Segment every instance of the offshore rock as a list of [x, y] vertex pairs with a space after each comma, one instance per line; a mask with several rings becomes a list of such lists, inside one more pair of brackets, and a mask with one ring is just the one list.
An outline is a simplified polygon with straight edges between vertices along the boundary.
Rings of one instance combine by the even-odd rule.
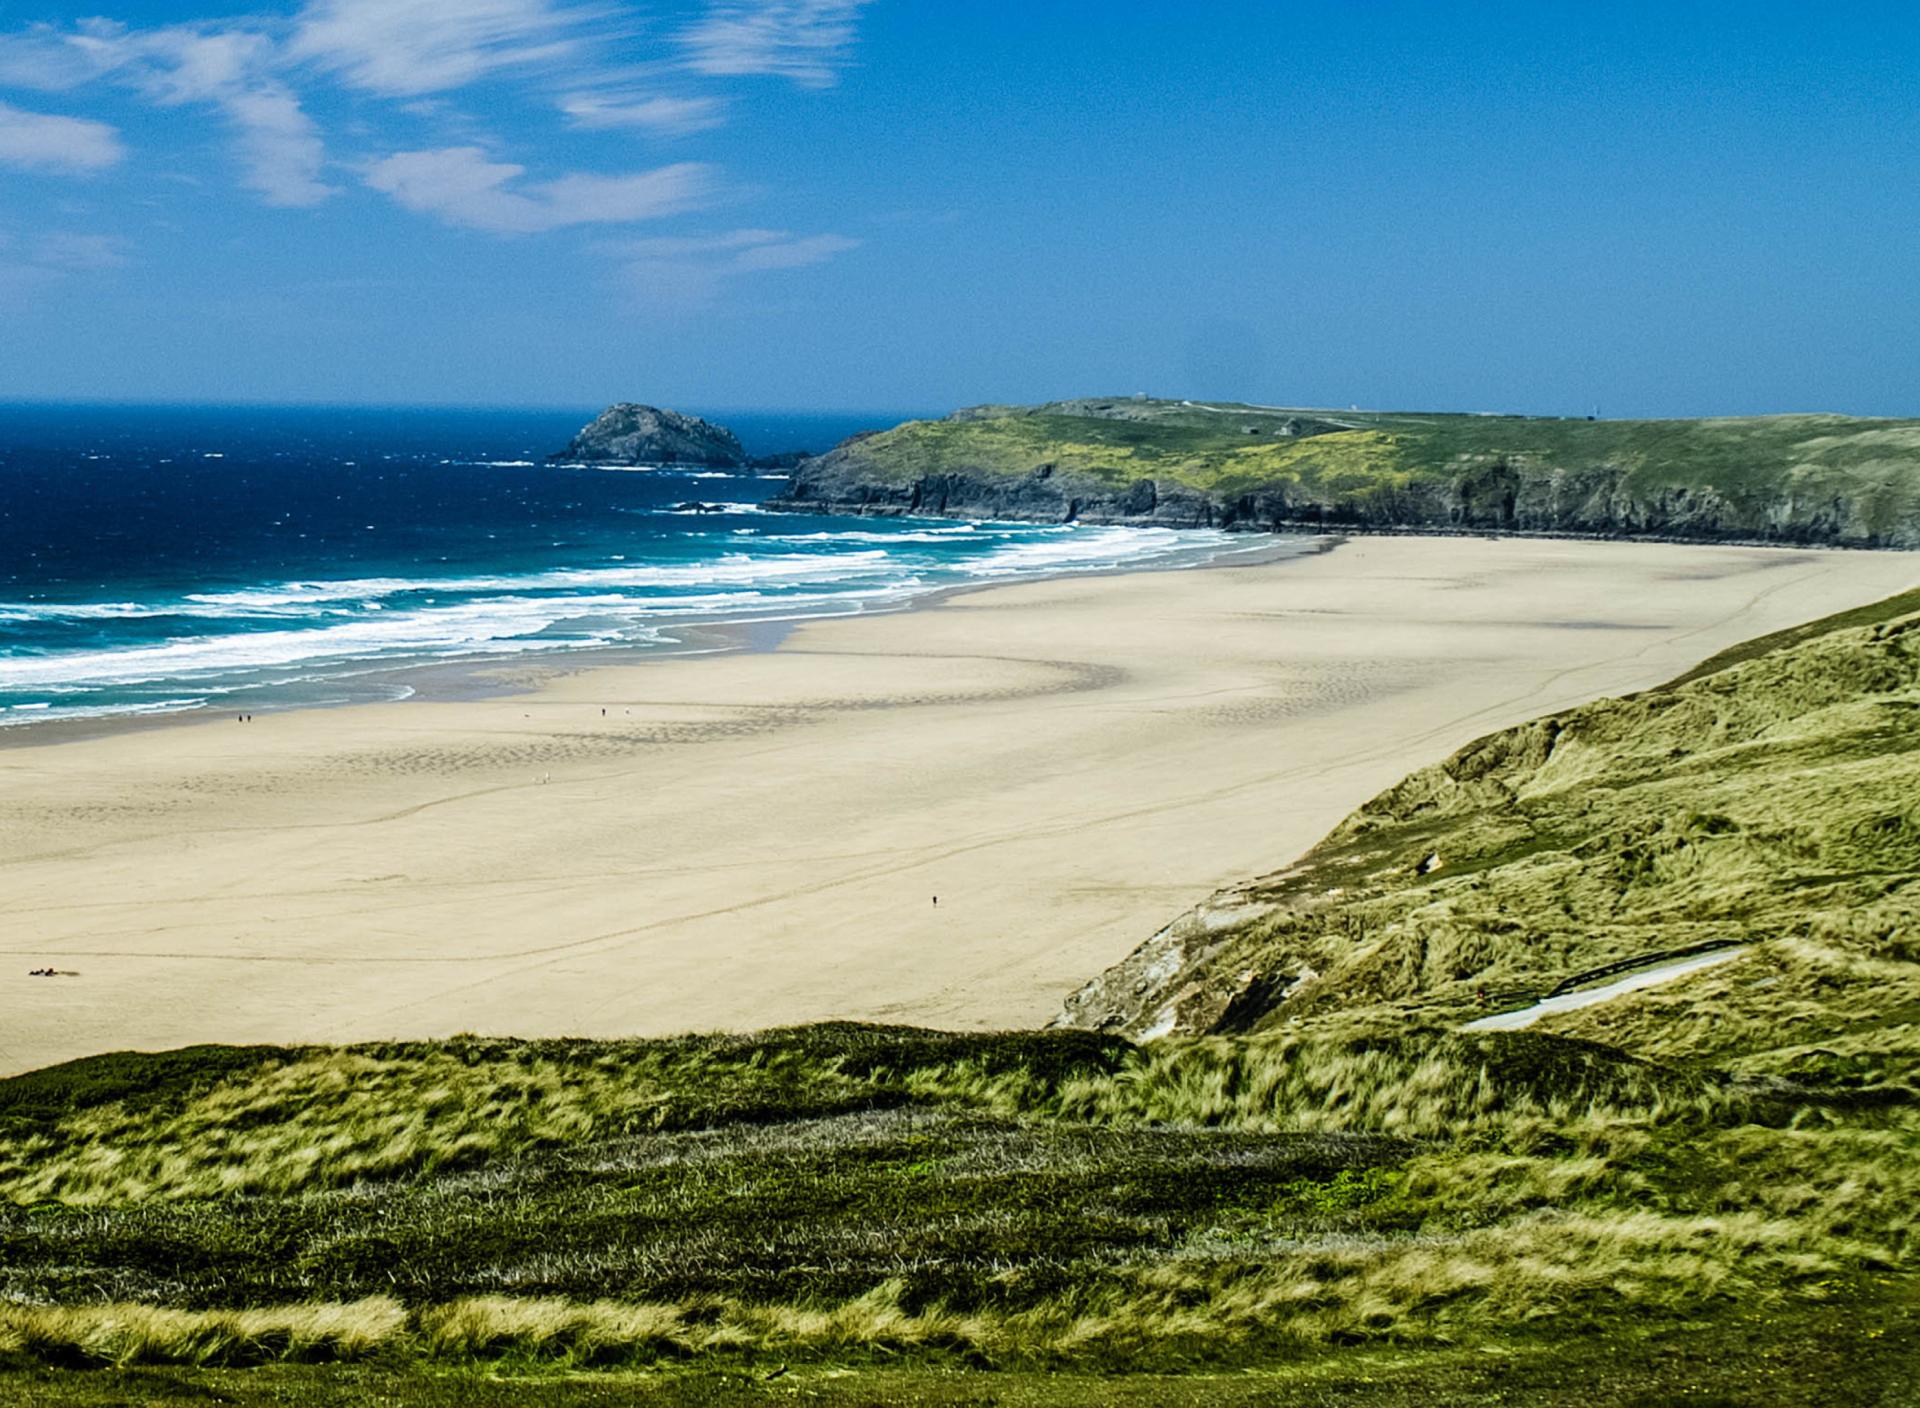
[[671, 410], [633, 403], [619, 403], [608, 408], [577, 434], [567, 448], [550, 459], [576, 462], [629, 465], [682, 465], [721, 469], [743, 469], [759, 467], [746, 454], [735, 434], [725, 427]]

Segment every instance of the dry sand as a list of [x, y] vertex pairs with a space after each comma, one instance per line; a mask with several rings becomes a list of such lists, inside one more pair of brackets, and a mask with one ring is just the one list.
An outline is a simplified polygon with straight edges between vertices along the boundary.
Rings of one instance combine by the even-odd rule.
[[[111, 1049], [493, 1033], [614, 1035], [757, 1027], [840, 1017], [971, 1028], [1043, 1023], [1067, 992], [1216, 887], [1286, 863], [1377, 790], [1481, 733], [1579, 701], [1654, 684], [1738, 640], [1914, 586], [1920, 556], [1530, 540], [1366, 538], [1292, 561], [997, 587], [903, 614], [806, 624], [772, 652], [649, 661], [552, 677], [528, 695], [303, 711], [0, 751], [0, 1071]], [[30, 978], [47, 964], [76, 976]]]

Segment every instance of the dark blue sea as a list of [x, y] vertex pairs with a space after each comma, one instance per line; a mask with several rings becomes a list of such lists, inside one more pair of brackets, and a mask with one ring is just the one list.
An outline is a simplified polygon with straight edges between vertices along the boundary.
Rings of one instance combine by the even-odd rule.
[[[920, 594], [957, 585], [1202, 559], [1227, 549], [1228, 535], [1152, 529], [800, 516], [762, 509], [785, 477], [582, 467], [547, 462], [599, 408], [519, 411], [0, 406], [0, 723], [206, 708], [261, 709], [405, 696], [406, 666], [618, 647], [671, 651], [712, 648], [714, 623], [784, 620], [896, 608]], [[857, 430], [883, 428], [907, 417], [714, 413], [754, 454], [825, 449]]]

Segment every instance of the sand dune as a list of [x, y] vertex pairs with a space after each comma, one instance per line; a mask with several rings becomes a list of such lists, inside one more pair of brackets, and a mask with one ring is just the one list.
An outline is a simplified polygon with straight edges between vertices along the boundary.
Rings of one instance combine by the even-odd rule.
[[[998, 587], [898, 615], [806, 624], [772, 652], [669, 659], [539, 676], [532, 691], [465, 702], [420, 702], [209, 721], [41, 746], [23, 729], [0, 738], [0, 1069], [15, 1071], [94, 1051], [203, 1042], [328, 1041], [454, 1033], [649, 1034], [851, 1017], [967, 1028], [1030, 1025], [1049, 1018], [1066, 992], [1216, 887], [1286, 862], [1369, 795], [1475, 735], [1587, 698], [1648, 686], [1737, 640], [1889, 594], [1920, 582], [1913, 555], [1520, 540], [1370, 538], [1286, 561]], [[27, 977], [49, 964], [75, 977]]]

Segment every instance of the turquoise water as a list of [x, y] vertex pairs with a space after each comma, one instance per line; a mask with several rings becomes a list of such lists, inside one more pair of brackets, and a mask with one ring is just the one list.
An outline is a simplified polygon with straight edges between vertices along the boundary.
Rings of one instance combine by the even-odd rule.
[[[1204, 559], [1237, 544], [1226, 534], [1147, 529], [789, 515], [762, 508], [784, 477], [609, 469], [548, 463], [592, 411], [446, 411], [0, 406], [0, 723], [204, 708], [261, 709], [404, 695], [410, 688], [396, 670], [426, 663], [614, 648], [701, 649], [701, 626], [887, 610], [942, 587]], [[825, 449], [848, 434], [907, 418], [716, 413], [754, 453]]]

